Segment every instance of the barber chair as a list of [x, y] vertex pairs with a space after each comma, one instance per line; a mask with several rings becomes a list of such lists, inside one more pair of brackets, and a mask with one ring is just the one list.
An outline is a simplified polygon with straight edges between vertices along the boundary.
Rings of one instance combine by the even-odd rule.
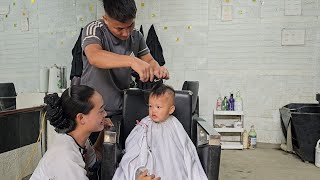
[[199, 117], [199, 98], [198, 94], [199, 90], [199, 81], [185, 81], [183, 85], [182, 90], [188, 90], [192, 92], [192, 113], [193, 117], [195, 115]]
[[[215, 131], [213, 127], [209, 125], [206, 121], [198, 116], [197, 108], [198, 96], [190, 91], [188, 90], [176, 90], [175, 103], [176, 108], [173, 114], [181, 123], [194, 144], [195, 144], [201, 163], [207, 175], [209, 180], [218, 180], [219, 176], [220, 158], [221, 153], [220, 138], [220, 134]], [[103, 156], [101, 176], [102, 180], [111, 180], [120, 161], [123, 154], [123, 150], [126, 138], [135, 126], [136, 120], [140, 120], [148, 115], [148, 103], [149, 91], [138, 89], [129, 89], [124, 92], [123, 117], [122, 121], [112, 128], [105, 131], [105, 134], [103, 146]], [[188, 89], [187, 85], [191, 85], [188, 82], [184, 89]]]

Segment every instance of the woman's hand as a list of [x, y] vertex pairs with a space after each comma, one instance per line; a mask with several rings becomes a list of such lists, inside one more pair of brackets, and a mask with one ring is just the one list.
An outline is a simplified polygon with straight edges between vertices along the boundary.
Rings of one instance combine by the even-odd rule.
[[[104, 130], [102, 130], [99, 134], [98, 138], [93, 146], [94, 150], [95, 150], [96, 156], [98, 160], [102, 160], [102, 157], [103, 147], [102, 147], [104, 135]], [[110, 118], [104, 118], [103, 123], [105, 128], [108, 128], [114, 126]]]
[[153, 174], [149, 176], [148, 175], [147, 176], [148, 172], [146, 169], [145, 171], [141, 173], [138, 177], [138, 180], [158, 180], [162, 179], [159, 177], [155, 177], [155, 175], [153, 175]]
[[104, 122], [104, 127], [106, 128], [114, 126], [114, 125], [111, 120], [110, 118], [105, 118], [103, 124]]

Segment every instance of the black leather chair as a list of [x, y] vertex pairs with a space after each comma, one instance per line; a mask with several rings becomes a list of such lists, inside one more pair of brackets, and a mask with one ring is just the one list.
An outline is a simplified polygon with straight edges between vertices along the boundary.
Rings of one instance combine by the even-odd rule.
[[[215, 131], [212, 126], [209, 126], [206, 121], [198, 117], [198, 115], [193, 115], [192, 104], [192, 92], [187, 90], [178, 90], [176, 92], [175, 103], [176, 109], [173, 115], [178, 118], [189, 136], [195, 145], [197, 149], [200, 160], [209, 180], [217, 180], [219, 177], [220, 157], [221, 153], [220, 138], [220, 134]], [[140, 120], [148, 115], [148, 101], [149, 91], [138, 89], [128, 89], [124, 93], [123, 120], [113, 129], [105, 131], [104, 153], [102, 165], [102, 180], [111, 180], [114, 173], [121, 159], [126, 138], [134, 127], [136, 123], [136, 120]], [[199, 132], [205, 132], [207, 136], [199, 138]], [[200, 142], [201, 138], [207, 140], [209, 136], [209, 140], [204, 142]]]
[[199, 81], [185, 81], [183, 85], [182, 90], [188, 90], [192, 92], [192, 114], [195, 115], [199, 116], [199, 98], [198, 94], [199, 90]]

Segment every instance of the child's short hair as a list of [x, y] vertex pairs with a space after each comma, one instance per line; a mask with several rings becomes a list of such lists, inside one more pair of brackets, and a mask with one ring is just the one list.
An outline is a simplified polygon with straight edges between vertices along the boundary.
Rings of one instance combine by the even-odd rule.
[[159, 83], [155, 85], [152, 89], [150, 95], [150, 97], [153, 96], [157, 97], [162, 96], [166, 93], [168, 93], [173, 100], [174, 101], [175, 96], [175, 92], [173, 88], [170, 86], [166, 85], [162, 83]]

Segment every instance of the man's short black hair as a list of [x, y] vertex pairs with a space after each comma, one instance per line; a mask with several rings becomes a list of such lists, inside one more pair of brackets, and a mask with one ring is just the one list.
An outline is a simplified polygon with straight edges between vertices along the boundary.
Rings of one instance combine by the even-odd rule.
[[124, 23], [128, 21], [136, 18], [136, 14], [137, 10], [136, 5], [134, 0], [103, 0], [103, 4], [106, 15], [120, 22]]

